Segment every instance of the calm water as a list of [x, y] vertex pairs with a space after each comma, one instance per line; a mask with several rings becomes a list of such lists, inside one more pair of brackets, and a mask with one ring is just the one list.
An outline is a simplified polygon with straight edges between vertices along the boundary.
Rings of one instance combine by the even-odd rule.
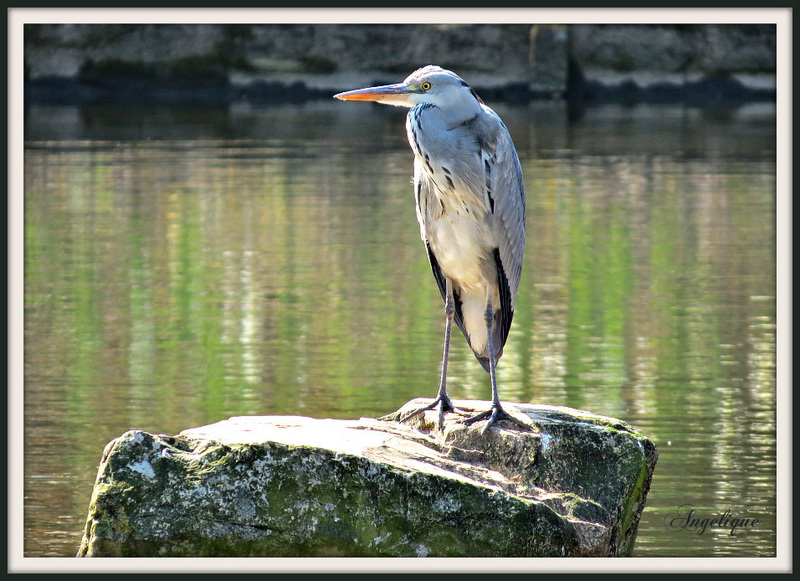
[[[382, 415], [415, 397], [435, 395], [444, 329], [441, 301], [419, 238], [410, 183], [412, 157], [405, 140], [401, 109], [322, 101], [297, 107], [216, 111], [144, 111], [30, 107], [26, 112], [25, 182], [24, 555], [73, 557], [78, 547], [99, 459], [106, 443], [130, 428], [170, 434], [237, 415], [289, 414], [341, 418]], [[529, 233], [516, 316], [499, 370], [501, 399], [570, 406], [627, 420], [654, 440], [661, 454], [640, 527], [635, 556], [775, 556], [776, 460], [775, 113], [763, 104], [724, 114], [668, 107], [598, 108], [572, 117], [560, 103], [497, 108], [517, 143], [527, 184]], [[456, 398], [489, 399], [489, 381], [459, 334], [454, 336], [449, 392]], [[683, 505], [693, 505], [697, 515], [760, 519], [755, 529], [687, 531], [665, 527]]]

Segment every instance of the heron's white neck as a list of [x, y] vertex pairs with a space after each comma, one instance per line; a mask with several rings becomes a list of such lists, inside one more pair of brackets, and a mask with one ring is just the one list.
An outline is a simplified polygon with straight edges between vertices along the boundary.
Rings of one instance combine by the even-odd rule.
[[413, 108], [414, 116], [419, 118], [421, 116], [434, 118], [446, 128], [450, 129], [471, 120], [483, 112], [481, 105], [467, 86], [463, 90], [451, 91], [417, 103]]

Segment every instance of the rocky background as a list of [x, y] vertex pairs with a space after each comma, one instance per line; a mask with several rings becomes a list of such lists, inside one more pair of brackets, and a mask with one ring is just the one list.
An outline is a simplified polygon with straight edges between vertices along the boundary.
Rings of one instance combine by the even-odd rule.
[[455, 70], [482, 95], [513, 101], [560, 98], [584, 101], [630, 100], [663, 101], [699, 100], [705, 104], [756, 99], [775, 99], [776, 28], [773, 24], [731, 25], [624, 25], [478, 24], [474, 25], [380, 24], [374, 25], [286, 24], [27, 24], [24, 30], [26, 102], [85, 103], [136, 102], [187, 102], [222, 103], [246, 100], [261, 102], [295, 101], [329, 96], [338, 91], [371, 84], [397, 82], [422, 65], [435, 64]]

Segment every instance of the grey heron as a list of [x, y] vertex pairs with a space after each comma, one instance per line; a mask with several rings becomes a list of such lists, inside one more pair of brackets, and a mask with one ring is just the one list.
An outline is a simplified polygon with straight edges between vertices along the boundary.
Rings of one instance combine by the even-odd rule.
[[498, 420], [508, 420], [526, 429], [526, 425], [502, 409], [497, 390], [496, 363], [502, 354], [512, 321], [521, 272], [526, 224], [526, 200], [521, 166], [509, 132], [499, 116], [455, 73], [432, 64], [415, 71], [401, 83], [358, 89], [337, 94], [334, 98], [352, 101], [369, 101], [410, 108], [406, 122], [407, 137], [414, 154], [414, 188], [417, 217], [430, 264], [445, 304], [445, 333], [440, 383], [434, 402], [403, 416], [402, 422], [428, 409], [438, 409], [438, 427], [442, 430], [445, 412], [469, 415], [454, 405], [447, 394], [446, 385], [452, 321], [460, 328], [477, 359], [490, 375], [492, 400], [490, 409], [462, 420], [466, 425], [488, 418], [482, 432]]

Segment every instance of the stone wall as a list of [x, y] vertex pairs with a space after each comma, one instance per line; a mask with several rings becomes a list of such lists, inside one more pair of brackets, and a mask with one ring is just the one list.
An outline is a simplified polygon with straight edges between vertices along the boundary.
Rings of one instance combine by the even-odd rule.
[[[377, 24], [373, 25], [297, 24], [282, 25], [180, 24], [29, 24], [25, 26], [25, 70], [27, 99], [58, 98], [60, 91], [74, 99], [125, 99], [124, 86], [133, 86], [138, 99], [147, 94], [158, 100], [157, 86], [213, 88], [212, 100], [235, 101], [244, 96], [307, 98], [373, 83], [396, 82], [424, 64], [436, 64], [455, 70], [477, 90], [493, 92], [496, 98], [517, 99], [574, 97], [599, 98], [621, 90], [624, 94], [666, 85], [684, 90], [711, 79], [723, 79], [743, 97], [771, 98], [775, 91], [776, 31], [775, 25], [562, 25], [526, 24], [454, 25]], [[180, 100], [180, 91], [169, 93]]]

